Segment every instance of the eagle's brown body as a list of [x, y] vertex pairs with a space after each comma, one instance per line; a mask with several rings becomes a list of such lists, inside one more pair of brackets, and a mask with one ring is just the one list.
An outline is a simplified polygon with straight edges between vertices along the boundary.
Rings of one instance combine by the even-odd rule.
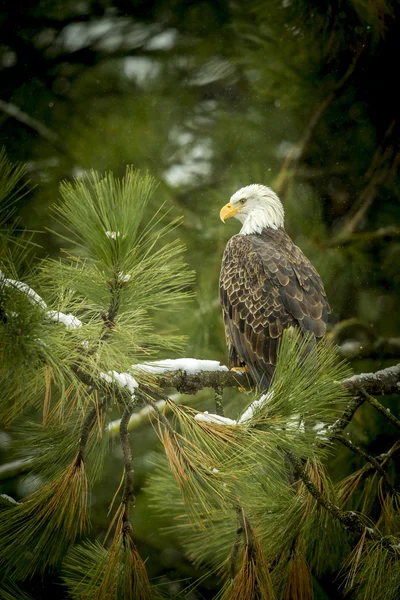
[[220, 301], [223, 309], [226, 337], [229, 348], [230, 367], [246, 365], [254, 381], [261, 390], [267, 390], [275, 368], [279, 341], [284, 330], [290, 327], [297, 327], [305, 334], [312, 334], [312, 340], [318, 341], [325, 335], [327, 318], [330, 309], [321, 279], [316, 270], [300, 249], [292, 241], [283, 228], [274, 228], [266, 227], [259, 233], [247, 235], [237, 234], [228, 241], [223, 257], [220, 278]]

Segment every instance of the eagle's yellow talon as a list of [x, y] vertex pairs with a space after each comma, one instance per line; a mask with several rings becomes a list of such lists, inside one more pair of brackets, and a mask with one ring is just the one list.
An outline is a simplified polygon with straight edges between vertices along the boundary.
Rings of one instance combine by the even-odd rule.
[[241, 387], [238, 387], [238, 391], [243, 392], [247, 391], [244, 389], [246, 388]]
[[248, 372], [248, 367], [246, 366], [242, 367], [234, 367], [229, 370], [233, 371], [244, 372]]

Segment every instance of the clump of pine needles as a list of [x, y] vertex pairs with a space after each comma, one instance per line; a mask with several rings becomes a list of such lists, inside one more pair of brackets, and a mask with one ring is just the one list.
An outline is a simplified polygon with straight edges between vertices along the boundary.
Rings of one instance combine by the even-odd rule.
[[131, 531], [124, 528], [123, 515], [124, 507], [121, 505], [117, 512], [114, 536], [110, 546], [107, 550], [97, 542], [87, 542], [72, 549], [64, 563], [64, 574], [63, 578], [73, 598], [77, 600], [151, 600], [151, 591], [145, 567], [133, 541]]
[[2, 518], [0, 524], [0, 561], [16, 580], [27, 578], [37, 571], [43, 572], [47, 567], [56, 565], [62, 558], [70, 545], [87, 530], [88, 526], [87, 506], [88, 502], [88, 486], [84, 463], [73, 461], [65, 471], [56, 479], [42, 488], [14, 507], [7, 508], [2, 511]]

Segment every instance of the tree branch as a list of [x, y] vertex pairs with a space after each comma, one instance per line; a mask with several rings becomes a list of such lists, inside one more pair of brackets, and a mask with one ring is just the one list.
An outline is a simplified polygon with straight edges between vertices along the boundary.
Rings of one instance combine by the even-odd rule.
[[353, 376], [344, 380], [342, 384], [349, 389], [350, 392], [354, 394], [359, 394], [363, 392], [377, 396], [383, 395], [400, 394], [400, 362], [394, 366], [383, 369], [373, 373], [364, 373]]
[[352, 244], [363, 243], [370, 243], [376, 241], [386, 241], [392, 239], [400, 238], [400, 228], [393, 226], [388, 226], [386, 227], [382, 227], [376, 230], [353, 233], [349, 233], [345, 235], [342, 234], [332, 239], [319, 243], [323, 248], [338, 247], [344, 247]]
[[248, 376], [242, 372], [228, 371], [201, 371], [194, 373], [188, 373], [183, 370], [171, 370], [155, 378], [158, 386], [163, 389], [170, 388], [174, 388], [179, 392], [183, 394], [195, 395], [196, 393], [205, 388], [212, 388], [215, 390], [228, 387], [242, 387], [249, 390], [254, 386]]
[[335, 84], [327, 95], [318, 106], [314, 108], [312, 115], [301, 140], [295, 145], [287, 155], [284, 161], [274, 185], [278, 193], [284, 193], [287, 183], [289, 170], [292, 166], [292, 174], [296, 171], [307, 150], [315, 130], [322, 117], [342, 88], [352, 74], [363, 51], [364, 47], [362, 44], [348, 68], [340, 80]]
[[383, 479], [387, 487], [394, 496], [397, 492], [390, 482], [384, 469], [380, 462], [376, 458], [372, 456], [367, 453], [341, 433], [338, 433], [333, 436], [333, 438], [341, 443], [368, 462], [369, 462], [373, 469], [379, 473]]
[[81, 430], [81, 436], [79, 442], [79, 448], [77, 456], [75, 462], [75, 466], [78, 467], [85, 459], [86, 448], [90, 433], [95, 422], [96, 418], [100, 411], [102, 411], [106, 404], [106, 399], [103, 399], [100, 404], [97, 404], [91, 408], [84, 420]]
[[[195, 394], [199, 391], [205, 388], [219, 389], [218, 388], [242, 387], [248, 390], [252, 389], [252, 383], [245, 373], [241, 373], [234, 371], [203, 371], [195, 373], [187, 373], [181, 370], [169, 371], [155, 378], [158, 386], [164, 389], [173, 388], [177, 389], [180, 393], [189, 394]], [[365, 391], [376, 396], [400, 393], [400, 363], [396, 365], [373, 373], [355, 375], [343, 381], [342, 384], [349, 389], [349, 391], [355, 395]]]
[[129, 420], [136, 404], [135, 402], [131, 402], [125, 409], [120, 422], [120, 437], [123, 454], [124, 463], [125, 479], [124, 489], [122, 502], [124, 507], [123, 518], [123, 531], [126, 535], [132, 528], [130, 521], [130, 506], [135, 502], [134, 489], [134, 476], [132, 452], [130, 447], [128, 426]]
[[41, 137], [61, 151], [65, 154], [66, 150], [61, 141], [58, 135], [41, 123], [20, 109], [19, 107], [12, 103], [6, 102], [0, 99], [0, 110], [11, 117], [33, 130]]
[[364, 391], [363, 395], [366, 401], [377, 410], [386, 418], [396, 427], [400, 430], [400, 420], [395, 417], [390, 411], [390, 410], [386, 408], [374, 398], [370, 395]]
[[346, 528], [356, 533], [360, 534], [364, 532], [366, 526], [359, 515], [352, 511], [345, 511], [341, 509], [324, 495], [323, 493], [314, 483], [304, 467], [301, 460], [295, 455], [293, 453], [286, 450], [286, 453], [293, 467], [296, 476], [303, 481], [304, 484], [309, 493], [313, 496], [320, 505], [328, 511], [331, 515], [342, 523]]

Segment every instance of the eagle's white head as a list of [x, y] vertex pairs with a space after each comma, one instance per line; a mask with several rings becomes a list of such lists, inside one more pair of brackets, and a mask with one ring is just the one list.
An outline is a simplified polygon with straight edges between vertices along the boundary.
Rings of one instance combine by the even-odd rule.
[[260, 233], [266, 227], [276, 229], [284, 227], [284, 208], [279, 198], [272, 189], [260, 184], [252, 184], [240, 189], [231, 196], [229, 203], [224, 206], [220, 212], [220, 217], [223, 222], [227, 219], [234, 216], [243, 224], [240, 234], [248, 234]]

